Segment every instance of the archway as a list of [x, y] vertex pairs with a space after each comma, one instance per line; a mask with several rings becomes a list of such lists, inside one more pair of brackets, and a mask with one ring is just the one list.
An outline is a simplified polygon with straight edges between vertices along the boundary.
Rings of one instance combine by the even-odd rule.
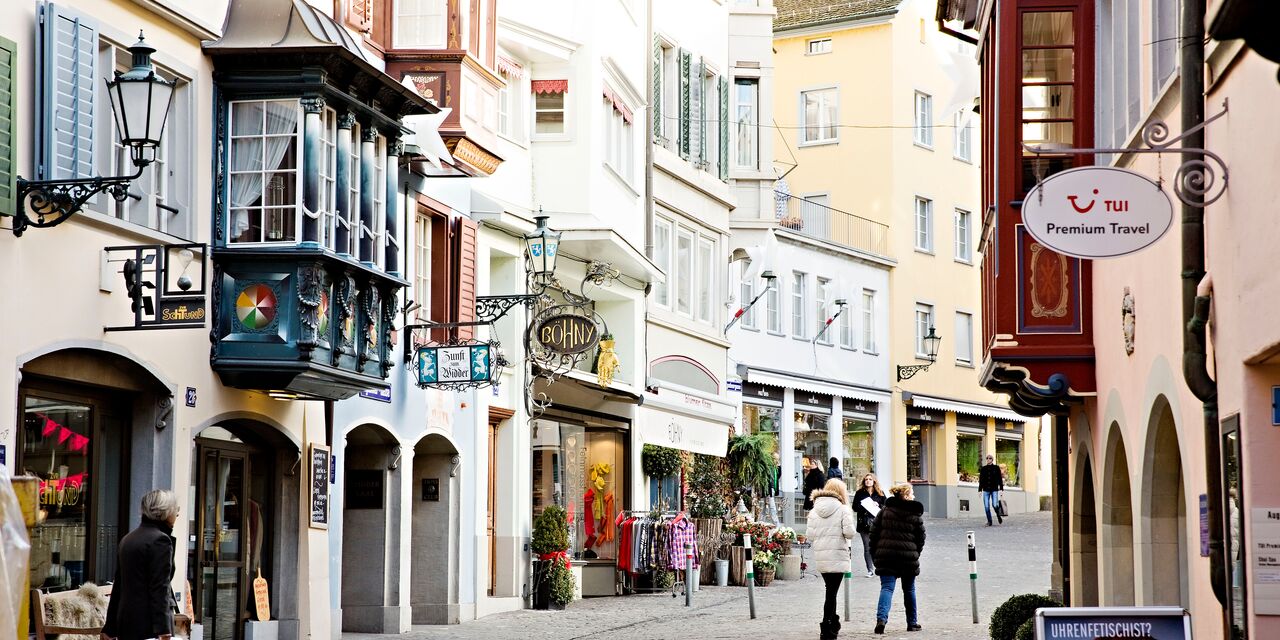
[[203, 625], [205, 638], [236, 640], [244, 637], [244, 621], [256, 618], [252, 582], [260, 574], [271, 588], [270, 609], [271, 619], [280, 621], [280, 636], [295, 638], [299, 627], [298, 591], [285, 587], [299, 583], [298, 559], [301, 479], [305, 474], [299, 449], [289, 436], [261, 420], [248, 417], [225, 418], [198, 430], [193, 434], [190, 497], [192, 508], [184, 510], [193, 544], [189, 545], [188, 572], [197, 577], [191, 586], [196, 621]]
[[1142, 516], [1146, 524], [1143, 543], [1146, 569], [1144, 584], [1144, 605], [1189, 606], [1185, 492], [1177, 431], [1172, 410], [1167, 400], [1162, 396], [1157, 398], [1148, 423], [1148, 443], [1142, 483], [1143, 495]]
[[1098, 566], [1096, 500], [1091, 462], [1087, 454], [1082, 453], [1078, 458], [1072, 509], [1073, 550], [1073, 591], [1072, 604], [1078, 606], [1097, 606], [1099, 602], [1098, 593]]
[[382, 427], [366, 424], [357, 427], [347, 434], [342, 455], [342, 577], [341, 582], [342, 630], [352, 632], [401, 633], [399, 609], [400, 591], [401, 503], [401, 449], [396, 438]]
[[456, 624], [460, 622], [458, 541], [460, 493], [458, 479], [458, 468], [461, 463], [456, 447], [442, 435], [428, 434], [417, 443], [414, 450], [412, 487], [422, 492], [412, 500], [411, 533], [414, 543], [410, 548], [410, 601], [413, 624]]
[[1102, 600], [1107, 606], [1132, 606], [1135, 602], [1134, 584], [1133, 513], [1128, 462], [1125, 448], [1119, 425], [1113, 422], [1110, 427], [1105, 461], [1102, 519], [1103, 552], [1102, 556], [1105, 578]]

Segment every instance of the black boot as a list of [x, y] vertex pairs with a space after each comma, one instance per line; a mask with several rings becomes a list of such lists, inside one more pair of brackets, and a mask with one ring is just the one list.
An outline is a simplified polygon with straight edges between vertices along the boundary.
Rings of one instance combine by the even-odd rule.
[[880, 620], [878, 619], [875, 626], [874, 631], [875, 634], [884, 634], [886, 622], [885, 620]]
[[838, 635], [841, 628], [841, 623], [839, 617], [835, 617], [831, 619], [831, 630], [832, 628], [831, 636], [834, 640]]
[[835, 640], [836, 634], [832, 628], [829, 620], [825, 619], [820, 623], [820, 640]]

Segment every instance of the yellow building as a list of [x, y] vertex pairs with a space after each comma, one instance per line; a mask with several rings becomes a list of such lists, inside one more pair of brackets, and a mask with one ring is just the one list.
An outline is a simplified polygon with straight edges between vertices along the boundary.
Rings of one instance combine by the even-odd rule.
[[[889, 276], [889, 357], [894, 392], [890, 412], [889, 464], [881, 467], [881, 485], [908, 480], [916, 485], [916, 494], [933, 516], [981, 514], [976, 472], [989, 453], [1005, 471], [1006, 499], [1011, 512], [1038, 510], [1038, 425], [1010, 411], [1001, 398], [979, 387], [975, 344], [981, 325], [977, 239], [981, 223], [976, 121], [972, 112], [977, 73], [971, 49], [938, 33], [926, 3], [895, 0], [778, 0], [774, 31], [776, 62], [774, 102], [777, 124], [776, 165], [787, 172], [785, 189], [798, 204], [800, 222], [821, 211], [841, 211], [889, 226], [887, 253], [896, 263]], [[932, 363], [927, 337], [931, 327], [939, 338]]]

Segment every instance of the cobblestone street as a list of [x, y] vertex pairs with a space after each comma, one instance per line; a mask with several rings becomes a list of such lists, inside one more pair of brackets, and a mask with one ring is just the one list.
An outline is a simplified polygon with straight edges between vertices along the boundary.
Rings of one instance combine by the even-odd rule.
[[[574, 602], [564, 612], [523, 611], [498, 614], [457, 626], [419, 626], [403, 637], [344, 633], [345, 640], [518, 638], [571, 639], [777, 638], [782, 639], [817, 638], [823, 591], [822, 580], [812, 573], [797, 581], [780, 581], [756, 590], [757, 620], [749, 619], [746, 588], [736, 587], [704, 587], [694, 594], [693, 608], [685, 608], [683, 595], [674, 599], [668, 595], [638, 595], [616, 598], [597, 598]], [[1011, 594], [1030, 592], [1044, 593], [1048, 590], [1051, 547], [1050, 513], [1042, 512], [1009, 518], [1003, 526], [987, 528], [981, 519], [927, 520], [928, 537], [917, 588], [922, 634], [906, 634], [900, 591], [896, 593], [886, 637], [985, 639], [990, 612]], [[844, 624], [840, 637], [872, 637], [879, 580], [858, 575], [853, 580], [853, 620]], [[971, 529], [977, 532], [979, 567], [979, 624], [972, 624], [965, 533]], [[838, 602], [843, 613], [843, 592]]]

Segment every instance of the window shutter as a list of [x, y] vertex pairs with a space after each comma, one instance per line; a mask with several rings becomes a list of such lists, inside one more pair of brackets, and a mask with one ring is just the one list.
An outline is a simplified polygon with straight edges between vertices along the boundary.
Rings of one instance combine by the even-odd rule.
[[691, 54], [681, 48], [679, 53], [680, 71], [680, 91], [679, 136], [679, 148], [681, 157], [687, 159], [690, 154], [690, 149], [691, 89]]
[[16, 213], [16, 166], [15, 89], [16, 79], [15, 68], [17, 47], [14, 42], [0, 38], [0, 215], [12, 215]]
[[728, 169], [730, 161], [729, 136], [729, 116], [730, 112], [729, 103], [730, 96], [728, 78], [721, 75], [719, 79], [719, 147], [720, 151], [717, 155], [718, 163], [718, 177], [723, 181], [728, 180]]
[[[477, 235], [478, 224], [470, 218], [457, 217], [458, 233], [454, 236], [458, 246], [454, 254], [457, 278], [456, 305], [458, 322], [468, 322], [475, 321], [477, 261]], [[458, 332], [459, 339], [470, 339], [474, 337], [474, 327], [459, 327]]]
[[347, 8], [346, 21], [353, 28], [360, 31], [367, 31], [372, 27], [373, 8], [374, 0], [347, 0]]
[[47, 4], [43, 7], [40, 31], [41, 58], [38, 77], [42, 83], [40, 98], [40, 125], [38, 173], [43, 180], [94, 177], [94, 130], [95, 60], [98, 48], [98, 32], [96, 24], [59, 5]]
[[663, 129], [662, 80], [662, 66], [663, 50], [660, 40], [655, 36], [653, 47], [653, 59], [652, 80], [653, 86], [651, 107], [653, 128], [652, 133], [654, 140], [662, 139]]
[[692, 115], [691, 126], [693, 126], [689, 156], [697, 166], [705, 166], [705, 100], [703, 76], [704, 72], [704, 64], [700, 58], [693, 66], [690, 78], [691, 105], [690, 109]]

